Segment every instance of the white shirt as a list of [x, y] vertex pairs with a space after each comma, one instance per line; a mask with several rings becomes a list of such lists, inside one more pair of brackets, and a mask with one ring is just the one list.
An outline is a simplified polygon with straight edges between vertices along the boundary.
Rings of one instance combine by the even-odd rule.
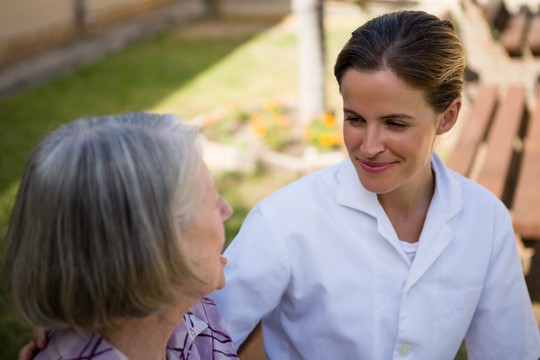
[[435, 153], [431, 162], [436, 179], [436, 186], [413, 263], [406, 255], [389, 219], [374, 194], [364, 189], [351, 162], [347, 160], [309, 175], [285, 187], [259, 203], [248, 215], [238, 235], [227, 249], [226, 288], [212, 294], [230, 328], [237, 347], [262, 318], [266, 354], [273, 360], [300, 359], [453, 359], [466, 336], [469, 359], [503, 360], [516, 359], [537, 359], [540, 355], [540, 337], [524, 278], [508, 211], [498, 199], [479, 185], [447, 169]]

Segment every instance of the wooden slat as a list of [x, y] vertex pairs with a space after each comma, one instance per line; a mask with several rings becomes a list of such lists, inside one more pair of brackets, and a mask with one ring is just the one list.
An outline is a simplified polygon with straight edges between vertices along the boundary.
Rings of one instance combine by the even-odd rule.
[[515, 57], [522, 56], [526, 38], [527, 38], [527, 32], [530, 19], [530, 12], [527, 6], [523, 5], [520, 9], [519, 13], [511, 17], [501, 35], [501, 43], [509, 55]]
[[518, 85], [513, 86], [509, 86], [506, 93], [500, 102], [488, 136], [487, 143], [486, 157], [480, 171], [477, 181], [492, 192], [509, 206], [511, 194], [508, 190], [507, 174], [511, 173], [513, 165], [513, 159], [514, 149], [517, 141], [522, 122], [526, 116], [525, 101], [525, 90], [524, 86]]
[[465, 176], [469, 176], [476, 154], [481, 143], [485, 138], [497, 104], [497, 97], [498, 89], [496, 85], [492, 84], [482, 84], [479, 88], [468, 117], [459, 136], [458, 141], [447, 162], [448, 167]]
[[540, 239], [540, 133], [540, 89], [539, 87], [535, 105], [535, 111], [530, 120], [527, 134], [525, 140], [524, 153], [515, 196], [512, 209], [512, 215], [515, 231], [524, 238], [529, 238]]
[[482, 6], [482, 11], [485, 18], [492, 28], [498, 31], [502, 31], [507, 24], [509, 20], [511, 15], [506, 6], [503, 0], [487, 0]]
[[265, 353], [262, 332], [262, 328], [260, 323], [259, 323], [240, 347], [238, 351], [238, 355], [241, 360], [268, 360]]
[[527, 46], [531, 50], [532, 54], [536, 56], [540, 56], [540, 10], [538, 10], [531, 20], [528, 32], [527, 41]]

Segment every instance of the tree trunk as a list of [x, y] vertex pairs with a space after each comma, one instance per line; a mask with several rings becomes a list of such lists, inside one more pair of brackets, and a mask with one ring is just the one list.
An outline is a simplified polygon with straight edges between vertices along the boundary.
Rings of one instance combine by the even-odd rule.
[[300, 124], [306, 124], [315, 117], [320, 115], [326, 108], [325, 87], [325, 54], [324, 37], [323, 14], [323, 0], [293, 0], [292, 5], [293, 10], [297, 23], [297, 32], [298, 44], [300, 92], [299, 111], [299, 118]]
[[207, 17], [216, 17], [220, 15], [221, 7], [221, 0], [203, 0], [204, 11], [204, 15]]
[[73, 7], [74, 5], [74, 16], [76, 24], [80, 29], [85, 30], [93, 25], [93, 19], [89, 10], [88, 4], [87, 0], [74, 0]]

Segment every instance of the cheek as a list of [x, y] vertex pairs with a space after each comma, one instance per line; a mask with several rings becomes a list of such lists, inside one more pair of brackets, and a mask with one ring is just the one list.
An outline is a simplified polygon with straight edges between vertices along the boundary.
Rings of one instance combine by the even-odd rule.
[[350, 151], [360, 146], [362, 141], [362, 132], [359, 130], [354, 128], [346, 123], [345, 122], [343, 129], [343, 137], [345, 146], [348, 151]]

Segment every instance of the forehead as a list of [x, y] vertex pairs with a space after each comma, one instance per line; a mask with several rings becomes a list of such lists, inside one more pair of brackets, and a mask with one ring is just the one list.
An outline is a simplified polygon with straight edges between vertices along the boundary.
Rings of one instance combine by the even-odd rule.
[[348, 70], [342, 78], [341, 89], [343, 100], [347, 107], [354, 106], [367, 107], [371, 108], [378, 107], [382, 107], [386, 110], [397, 110], [392, 108], [396, 107], [402, 109], [429, 106], [422, 90], [416, 89], [410, 86], [402, 79], [389, 69], [377, 71], [366, 71]]
[[202, 187], [206, 190], [210, 190], [216, 188], [216, 182], [214, 177], [206, 165], [201, 166], [201, 175]]
[[217, 187], [215, 179], [206, 165], [204, 165], [200, 168], [197, 185], [199, 189], [199, 198], [202, 204], [206, 202], [217, 192]]

